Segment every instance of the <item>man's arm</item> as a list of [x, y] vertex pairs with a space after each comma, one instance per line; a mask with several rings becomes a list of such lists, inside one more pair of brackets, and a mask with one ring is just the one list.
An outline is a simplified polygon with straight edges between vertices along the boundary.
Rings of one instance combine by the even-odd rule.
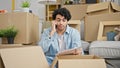
[[50, 46], [51, 44], [52, 46], [53, 38], [54, 37], [50, 37], [49, 34], [50, 32], [48, 28], [47, 30], [45, 30], [41, 36], [41, 38], [39, 42], [38, 41], [38, 46], [39, 44], [42, 48], [44, 52], [47, 52]]
[[48, 28], [47, 30], [42, 33], [44, 34], [42, 34], [40, 42], [38, 44], [42, 47], [44, 52], [47, 52], [50, 46], [51, 45], [55, 45], [53, 43], [55, 42], [52, 40], [56, 40], [55, 39], [53, 36], [56, 31], [56, 26], [55, 28], [56, 24], [56, 21], [52, 21], [51, 23], [52, 23], [50, 31]]
[[75, 29], [74, 31], [73, 29], [72, 36], [72, 44], [73, 48], [75, 48], [76, 49], [74, 53], [75, 54], [84, 54], [83, 51], [81, 43], [81, 39], [80, 32], [79, 31]]

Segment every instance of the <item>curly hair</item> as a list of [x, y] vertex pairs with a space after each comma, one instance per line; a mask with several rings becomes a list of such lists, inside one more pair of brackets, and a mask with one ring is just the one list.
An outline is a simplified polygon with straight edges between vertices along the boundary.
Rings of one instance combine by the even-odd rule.
[[55, 20], [57, 15], [60, 14], [62, 16], [64, 16], [65, 20], [66, 18], [68, 22], [71, 18], [71, 15], [68, 9], [64, 8], [60, 8], [55, 10], [54, 11], [52, 15], [52, 19]]

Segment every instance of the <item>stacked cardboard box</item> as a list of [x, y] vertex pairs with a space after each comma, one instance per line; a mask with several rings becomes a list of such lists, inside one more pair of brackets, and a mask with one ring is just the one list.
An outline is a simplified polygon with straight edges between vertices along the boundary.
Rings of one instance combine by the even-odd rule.
[[85, 4], [75, 4], [77, 5], [74, 4], [72, 5], [63, 5], [63, 7], [67, 8], [70, 12], [72, 17], [68, 24], [72, 27], [73, 27], [79, 31], [80, 33], [80, 29], [81, 27], [80, 28], [81, 22], [81, 20], [84, 19], [85, 15], [86, 17], [87, 5]]
[[80, 20], [84, 18], [86, 14], [87, 9], [87, 5], [85, 4], [79, 4], [75, 5], [64, 5], [62, 6], [66, 8], [70, 11], [72, 18], [70, 19], [75, 20]]
[[[0, 22], [1, 26], [0, 24], [0, 29], [5, 28], [9, 26], [15, 26], [16, 29], [18, 29], [18, 33], [16, 37], [15, 38], [15, 43], [20, 44], [25, 44], [36, 43], [38, 41], [39, 37], [39, 21], [38, 16], [35, 16], [34, 14], [23, 12], [16, 12], [12, 13], [0, 14]], [[3, 38], [3, 43], [7, 43], [5, 38], [4, 40]]]
[[120, 19], [119, 15], [120, 17], [120, 11], [119, 13], [120, 9], [120, 6], [117, 5], [111, 2], [104, 2], [106, 3], [101, 3], [90, 5], [88, 6], [87, 11], [87, 16], [85, 16], [85, 27], [84, 25], [85, 29], [84, 33], [85, 33], [84, 37], [85, 41], [93, 41], [97, 40], [98, 30], [100, 21], [119, 21]]

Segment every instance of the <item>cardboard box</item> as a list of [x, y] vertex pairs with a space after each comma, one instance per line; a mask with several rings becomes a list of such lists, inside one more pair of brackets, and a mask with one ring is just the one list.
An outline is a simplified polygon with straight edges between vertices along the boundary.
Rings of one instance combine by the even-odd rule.
[[72, 27], [76, 29], [80, 32], [80, 24], [81, 24], [80, 20], [70, 20], [68, 23], [69, 26]]
[[[3, 49], [7, 48], [11, 48], [22, 47], [24, 45], [20, 44], [0, 44], [0, 50]], [[3, 60], [1, 58], [1, 53], [0, 55], [0, 68], [5, 68], [4, 63], [3, 65]]]
[[4, 48], [1, 44], [0, 49], [0, 68], [54, 68], [54, 66], [57, 62], [58, 60], [58, 65], [59, 67], [57, 68], [106, 68], [106, 65], [104, 59], [102, 59], [98, 57], [90, 55], [72, 55], [60, 56], [56, 56], [56, 57], [51, 66], [51, 67], [49, 66], [45, 56], [43, 52], [43, 51], [40, 46], [27, 46], [15, 45], [9, 46], [11, 45], [7, 46], [9, 45], [4, 45]]
[[[84, 37], [84, 40], [87, 41], [93, 41], [97, 40], [98, 30], [100, 21], [120, 21], [120, 13], [119, 12], [117, 13], [113, 13], [109, 14], [111, 13], [105, 14], [93, 15], [89, 15], [85, 17], [85, 23], [84, 30], [85, 28], [84, 35], [85, 33]], [[104, 33], [106, 33], [107, 29], [107, 27], [105, 31]], [[109, 28], [108, 27], [108, 29], [109, 29]]]
[[106, 68], [105, 60], [95, 56], [89, 55], [81, 55], [83, 56], [79, 55], [67, 55], [65, 56], [57, 56], [53, 62], [52, 66], [50, 67], [53, 68], [54, 68], [55, 65], [58, 61], [58, 68]]
[[79, 4], [75, 5], [64, 5], [62, 6], [66, 8], [70, 11], [72, 18], [70, 19], [75, 20], [80, 20], [84, 18], [86, 14], [87, 10], [87, 5], [85, 4]]
[[27, 47], [21, 47], [7, 48], [3, 48], [5, 49], [1, 48], [0, 51], [0, 68], [49, 68], [49, 66], [46, 59], [44, 54], [40, 46], [29, 46]]
[[7, 48], [15, 46], [23, 46], [23, 44], [0, 44], [0, 49], [5, 48]]
[[[0, 19], [1, 26], [0, 24], [0, 29], [5, 28], [11, 25], [14, 25], [17, 30], [18, 28], [18, 33], [16, 37], [15, 36], [15, 41], [14, 42], [18, 44], [25, 44], [36, 43], [39, 39], [39, 21], [38, 17], [33, 14], [24, 12], [16, 12], [12, 13], [0, 14], [0, 17], [1, 21]], [[4, 38], [3, 43], [7, 43], [6, 38], [5, 40]]]
[[93, 15], [107, 13], [111, 13], [120, 11], [120, 6], [112, 2], [101, 2], [103, 3], [91, 4], [93, 5], [88, 5], [87, 10], [87, 14], [89, 15]]

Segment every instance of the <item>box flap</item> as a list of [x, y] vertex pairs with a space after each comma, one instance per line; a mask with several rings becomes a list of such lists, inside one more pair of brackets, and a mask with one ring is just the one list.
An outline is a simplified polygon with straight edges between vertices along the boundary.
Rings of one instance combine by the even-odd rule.
[[[61, 56], [56, 56], [51, 66], [51, 68], [54, 68], [58, 60], [69, 60], [67, 59], [72, 60], [77, 59], [75, 60], [81, 59], [88, 59], [86, 60], [95, 59], [100, 59], [102, 58], [92, 55], [63, 55]], [[68, 68], [67, 66], [66, 68]], [[80, 60], [80, 61], [81, 61], [82, 60]], [[68, 64], [68, 66], [69, 66], [69, 65]]]
[[49, 68], [49, 66], [46, 59], [44, 54], [40, 46], [32, 46], [30, 47], [26, 47], [14, 48], [10, 48], [0, 49], [1, 58], [2, 58], [5, 68]]
[[104, 10], [109, 8], [109, 6], [110, 2], [105, 2], [96, 4], [88, 5], [87, 9], [87, 13], [89, 13], [99, 11]]
[[59, 60], [58, 67], [59, 68], [106, 68], [106, 65], [104, 59], [73, 59], [71, 60]]
[[57, 56], [58, 58], [56, 59], [100, 59], [102, 58], [92, 55], [64, 55], [62, 56]]
[[58, 57], [56, 56], [53, 61], [50, 67], [50, 68], [54, 68], [57, 63], [58, 59]]
[[115, 11], [120, 11], [120, 6], [112, 2], [111, 3], [112, 9], [117, 10]]

